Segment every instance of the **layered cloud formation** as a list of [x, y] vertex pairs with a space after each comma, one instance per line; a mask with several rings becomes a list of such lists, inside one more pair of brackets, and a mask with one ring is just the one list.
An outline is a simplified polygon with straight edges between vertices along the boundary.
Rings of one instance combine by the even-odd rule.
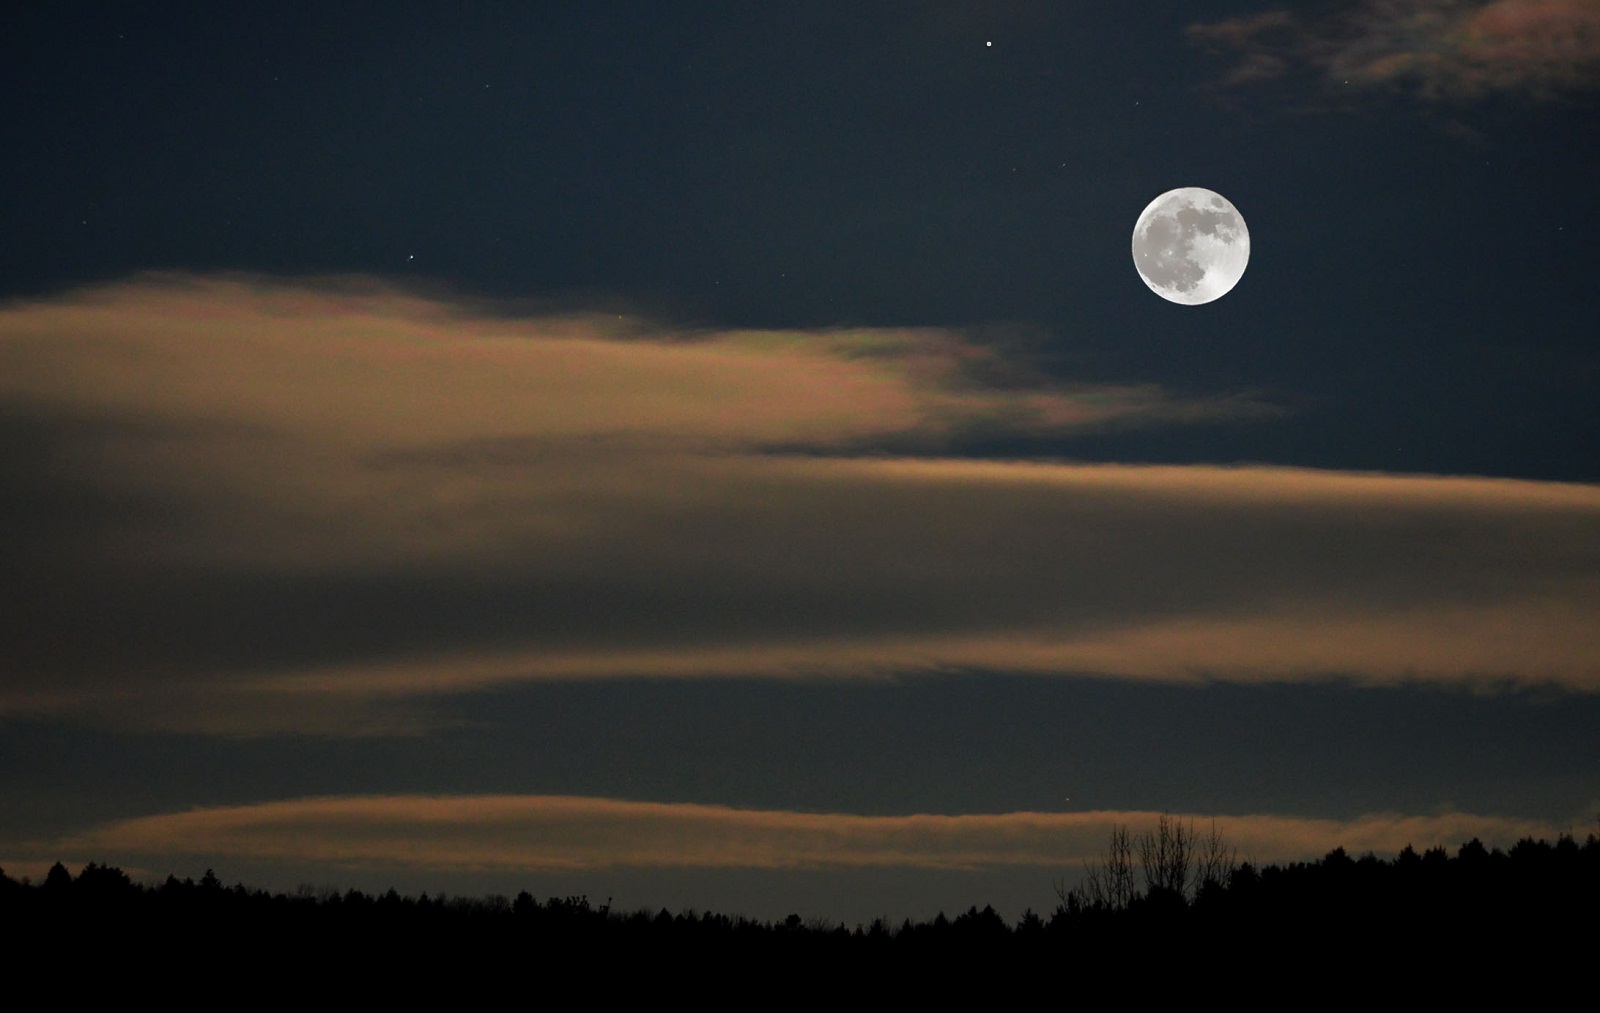
[[[1001, 866], [1068, 867], [1100, 857], [1111, 829], [1120, 823], [1138, 831], [1153, 827], [1159, 814], [1145, 812], [1013, 813], [879, 816], [749, 809], [562, 796], [558, 795], [329, 797], [197, 810], [131, 819], [95, 828], [55, 845], [58, 853], [170, 859], [179, 856], [322, 865], [352, 869], [565, 872], [629, 868], [710, 868], [793, 869], [883, 867], [972, 870]], [[1538, 821], [1450, 813], [1426, 816], [1375, 814], [1344, 820], [1258, 815], [1217, 817], [1216, 827], [1239, 854], [1263, 863], [1318, 857], [1340, 845], [1355, 854], [1456, 846], [1472, 837], [1505, 847], [1524, 837], [1553, 839], [1563, 830]]]
[[159, 277], [0, 310], [0, 454], [6, 488], [0, 641], [6, 666], [0, 712], [86, 712], [141, 726], [240, 732], [397, 730], [425, 719], [428, 700], [535, 678], [870, 677], [967, 668], [1155, 679], [1419, 681], [1482, 686], [1544, 684], [1584, 693], [1600, 690], [1600, 488], [1492, 479], [1343, 474], [1267, 467], [1151, 467], [960, 459], [940, 454], [971, 436], [1060, 435], [1108, 425], [1163, 425], [1264, 411], [1247, 398], [1181, 401], [1152, 388], [1066, 386], [951, 332], [679, 333], [615, 318], [519, 314], [359, 285]]
[[1189, 28], [1195, 42], [1234, 61], [1223, 83], [1237, 85], [1275, 79], [1300, 69], [1312, 70], [1331, 88], [1400, 88], [1428, 100], [1471, 100], [1500, 92], [1544, 99], [1600, 86], [1600, 7], [1589, 0], [1363, 0], [1314, 17], [1282, 8]]

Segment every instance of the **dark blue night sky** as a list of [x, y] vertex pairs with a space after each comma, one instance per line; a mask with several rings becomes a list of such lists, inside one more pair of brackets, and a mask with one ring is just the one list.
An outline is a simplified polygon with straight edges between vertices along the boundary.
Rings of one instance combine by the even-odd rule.
[[[1348, 0], [1292, 9], [1239, 0], [1185, 4], [928, 3], [234, 4], [45, 4], [0, 13], [0, 394], [0, 867], [37, 875], [55, 859], [259, 881], [615, 895], [618, 902], [858, 919], [983, 905], [1042, 908], [1113, 821], [1168, 811], [1215, 818], [1264, 855], [1299, 858], [1341, 841], [1358, 851], [1586, 826], [1600, 804], [1600, 285], [1600, 10], [1586, 0]], [[1204, 307], [1173, 306], [1145, 289], [1128, 255], [1133, 219], [1154, 196], [1181, 185], [1222, 192], [1249, 222], [1252, 260], [1236, 290]], [[348, 833], [300, 834], [309, 807], [343, 801]], [[993, 815], [993, 827], [926, 830], [917, 815]], [[808, 817], [844, 820], [829, 852]], [[568, 841], [565, 804], [599, 828]]]

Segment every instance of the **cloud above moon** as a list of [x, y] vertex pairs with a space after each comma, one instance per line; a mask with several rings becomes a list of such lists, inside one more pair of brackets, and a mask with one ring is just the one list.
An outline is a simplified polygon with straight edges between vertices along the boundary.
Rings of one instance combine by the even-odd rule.
[[970, 668], [1154, 680], [1347, 680], [1600, 689], [1600, 489], [1583, 485], [1223, 466], [1153, 467], [959, 459], [949, 452], [971, 434], [1070, 434], [1108, 425], [1169, 425], [1263, 411], [1250, 399], [1177, 400], [1154, 388], [1066, 386], [955, 332], [889, 330], [685, 333], [613, 317], [520, 314], [359, 284], [163, 277], [0, 308], [0, 461], [4, 483], [0, 714], [59, 712], [134, 725], [233, 733], [398, 731], [426, 723], [433, 700], [539, 678], [871, 678]]
[[1543, 99], [1600, 88], [1600, 7], [1588, 0], [1419, 0], [1407, 3], [1363, 0], [1314, 16], [1282, 8], [1189, 27], [1189, 37], [1198, 45], [1233, 62], [1222, 83], [1229, 86], [1249, 85], [1309, 70], [1327, 87], [1342, 91], [1398, 90], [1428, 101], [1469, 101], [1500, 93]]

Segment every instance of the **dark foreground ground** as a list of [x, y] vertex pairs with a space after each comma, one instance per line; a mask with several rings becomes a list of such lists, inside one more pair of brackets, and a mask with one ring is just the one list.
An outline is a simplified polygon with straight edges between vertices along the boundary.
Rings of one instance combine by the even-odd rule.
[[214, 875], [140, 886], [116, 868], [90, 864], [75, 877], [59, 865], [38, 885], [0, 875], [0, 921], [13, 987], [25, 980], [53, 982], [54, 998], [165, 996], [176, 1006], [299, 999], [554, 1005], [681, 996], [726, 1005], [788, 1006], [798, 1001], [1018, 1001], [1029, 995], [1048, 1005], [1113, 999], [1138, 1004], [1160, 996], [1187, 1005], [1205, 995], [1320, 1006], [1335, 999], [1527, 1001], [1542, 996], [1591, 1003], [1600, 955], [1600, 838], [1523, 841], [1505, 853], [1471, 841], [1455, 853], [1406, 851], [1392, 861], [1335, 851], [1316, 862], [1231, 870], [1226, 880], [1178, 890], [1145, 889], [1124, 904], [1092, 903], [1084, 893], [1068, 894], [1050, 915], [1026, 914], [1012, 925], [987, 908], [918, 923], [841, 926], [794, 917], [771, 923], [706, 912], [617, 912], [580, 898], [456, 898], [305, 890], [289, 896], [224, 884]]

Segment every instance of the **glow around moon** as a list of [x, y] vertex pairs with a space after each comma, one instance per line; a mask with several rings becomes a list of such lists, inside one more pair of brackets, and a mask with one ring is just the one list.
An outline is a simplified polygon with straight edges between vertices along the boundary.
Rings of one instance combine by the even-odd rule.
[[1153, 292], [1172, 302], [1193, 306], [1214, 301], [1229, 292], [1241, 278], [1249, 261], [1249, 232], [1239, 211], [1225, 198], [1211, 190], [1192, 186], [1170, 190], [1153, 200], [1139, 216], [1132, 236], [1132, 255], [1139, 274]]

